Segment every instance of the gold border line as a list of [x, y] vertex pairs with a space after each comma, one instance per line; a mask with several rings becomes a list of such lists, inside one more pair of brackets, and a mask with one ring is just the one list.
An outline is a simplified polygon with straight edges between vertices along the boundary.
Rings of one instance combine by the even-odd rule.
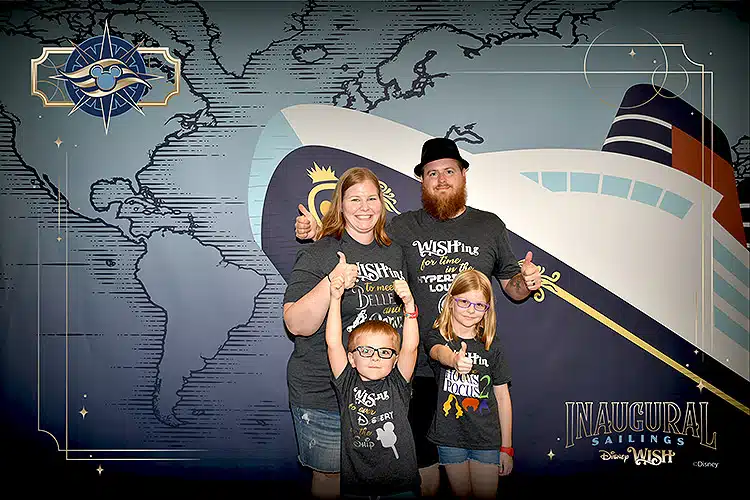
[[[619, 334], [689, 378], [699, 383], [703, 381], [703, 386], [745, 413], [750, 414], [749, 408], [711, 384], [707, 383], [695, 374], [587, 304], [553, 283], [559, 276], [558, 272], [557, 277], [551, 282], [545, 283], [544, 287]], [[73, 102], [48, 102], [44, 93], [36, 88], [37, 65], [43, 62], [50, 53], [71, 53], [75, 49], [59, 47], [51, 48], [45, 47], [40, 57], [31, 60], [32, 83], [32, 95], [36, 95], [43, 100], [45, 107], [50, 106], [73, 107]], [[181, 75], [181, 62], [169, 54], [169, 47], [137, 49], [143, 53], [158, 53], [175, 66], [175, 90], [166, 96], [163, 102], [140, 102], [139, 106], [150, 106], [165, 105], [172, 96], [178, 94]], [[38, 430], [49, 434], [56, 442], [58, 451], [66, 451], [66, 460], [96, 460], [98, 459], [72, 458], [67, 457], [69, 451], [84, 451], [69, 449], [66, 442], [65, 450], [61, 450], [56, 438], [53, 434], [40, 427], [40, 375], [39, 371], [40, 357], [40, 331], [37, 333], [37, 376]], [[701, 73], [702, 90], [701, 95], [701, 115], [705, 117], [704, 91], [705, 87], [705, 75], [714, 73], [705, 71], [705, 65], [691, 61], [702, 70], [688, 73]], [[582, 73], [578, 71], [522, 71], [518, 72], [504, 71], [480, 71], [476, 73], [520, 73], [524, 74], [543, 73], [553, 74]], [[602, 46], [631, 46], [646, 47], [650, 46], [681, 47], [686, 57], [684, 44], [598, 44]], [[200, 460], [198, 459], [177, 458], [100, 458], [97, 460]], [[105, 449], [95, 450], [91, 449], [86, 451], [116, 452], [169, 451], [206, 451], [204, 450], [145, 450]], [[638, 73], [648, 74], [650, 72], [602, 71], [593, 73], [613, 74]], [[534, 297], [539, 303], [544, 299], [544, 293], [541, 289]], [[556, 46], [565, 47], [565, 44], [528, 44], [528, 46]], [[68, 430], [68, 412], [66, 407], [66, 439]], [[705, 228], [703, 228], [702, 248], [705, 244]], [[701, 143], [705, 148], [704, 134], [702, 129]], [[38, 290], [38, 317], [40, 313], [39, 294]], [[705, 333], [705, 318], [702, 325], [702, 333]], [[472, 71], [459, 71], [455, 73], [475, 73]], [[702, 269], [705, 269], [705, 259], [702, 259]], [[66, 392], [68, 374], [66, 365]], [[703, 151], [700, 157], [703, 163], [704, 157]], [[67, 342], [67, 321], [66, 317], [66, 344]], [[67, 225], [66, 227], [66, 248], [67, 246]], [[66, 364], [68, 355], [66, 347]], [[525, 44], [507, 44], [512, 45], [527, 45]], [[713, 105], [713, 92], [711, 98]], [[66, 406], [68, 402], [66, 393]], [[713, 119], [713, 107], [711, 113]]]
[[55, 442], [57, 451], [62, 451], [56, 437], [50, 432], [41, 428], [41, 410], [40, 365], [40, 359], [41, 311], [41, 266], [40, 233], [41, 229], [38, 221], [37, 226], [37, 288], [37, 373], [37, 431], [48, 434]]
[[181, 61], [170, 54], [170, 49], [167, 47], [157, 47], [153, 48], [148, 48], [138, 49], [137, 51], [142, 54], [161, 54], [165, 60], [173, 64], [175, 73], [175, 83], [174, 90], [165, 96], [161, 102], [155, 101], [145, 101], [138, 102], [139, 106], [166, 106], [170, 98], [179, 94], [180, 90], [181, 70]]
[[[128, 458], [107, 458], [99, 457], [95, 458], [75, 457], [70, 457], [70, 452], [94, 451], [103, 452], [131, 452], [184, 451], [205, 451], [203, 450], [161, 450], [139, 449], [132, 450], [122, 449], [84, 449], [70, 449], [69, 444], [69, 380], [70, 376], [69, 347], [69, 321], [70, 313], [69, 308], [70, 304], [69, 295], [69, 251], [68, 218], [71, 207], [67, 206], [64, 226], [65, 236], [65, 345], [66, 352], [65, 361], [65, 378], [66, 382], [65, 397], [65, 449], [57, 451], [65, 451], [65, 461], [175, 461], [200, 460], [200, 458], [168, 458], [162, 457]], [[68, 191], [69, 167], [68, 152], [65, 151], [65, 182], [66, 196]], [[61, 190], [60, 182], [58, 182], [58, 196], [60, 196]], [[58, 217], [60, 212], [58, 206]]]
[[[37, 85], [38, 71], [38, 66], [47, 60], [50, 54], [70, 54], [74, 52], [75, 48], [57, 47], [43, 47], [42, 54], [38, 57], [30, 60], [31, 68], [31, 94], [40, 98], [43, 103], [43, 107], [74, 107], [74, 102], [69, 100], [59, 101], [51, 101], [43, 91], [39, 89]], [[181, 69], [181, 61], [170, 54], [170, 47], [154, 47], [152, 48], [140, 48], [136, 51], [142, 54], [159, 54], [163, 56], [165, 60], [174, 65], [175, 79], [175, 83], [172, 90], [160, 101], [138, 101], [139, 107], [162, 106], [166, 106], [171, 97], [178, 95], [180, 91]]]
[[39, 97], [42, 101], [44, 107], [73, 107], [73, 101], [49, 101], [45, 93], [37, 88], [37, 67], [47, 59], [50, 54], [69, 54], [73, 52], [74, 48], [54, 47], [43, 47], [42, 54], [37, 58], [31, 60], [31, 94]]
[[[740, 402], [706, 381], [685, 367], [626, 329], [562, 288], [553, 282], [560, 278], [559, 271], [553, 274], [554, 280], [543, 275], [544, 282], [543, 287], [611, 329], [680, 373], [703, 386], [707, 389], [737, 408], [747, 415], [750, 415], [750, 409]], [[544, 301], [544, 293], [537, 292], [533, 298], [538, 302]]]

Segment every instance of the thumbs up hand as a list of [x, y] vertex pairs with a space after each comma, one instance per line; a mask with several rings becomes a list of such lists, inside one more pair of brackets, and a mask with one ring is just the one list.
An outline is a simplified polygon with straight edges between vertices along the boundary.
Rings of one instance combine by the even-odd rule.
[[301, 240], [313, 239], [317, 233], [318, 227], [316, 220], [308, 210], [300, 203], [297, 207], [302, 214], [295, 219], [295, 237]]
[[414, 299], [408, 284], [405, 280], [394, 280], [394, 290], [397, 296], [400, 298], [404, 305], [404, 312], [412, 312], [414, 309]]
[[358, 271], [357, 265], [347, 263], [345, 255], [341, 251], [337, 252], [339, 257], [339, 261], [329, 275], [333, 284], [334, 277], [341, 277], [343, 280], [345, 290], [353, 287], [356, 282]]
[[335, 276], [331, 278], [330, 293], [332, 300], [337, 300], [341, 298], [343, 294], [344, 290], [344, 278], [341, 276]]
[[521, 265], [521, 273], [527, 288], [531, 291], [541, 288], [542, 283], [540, 270], [532, 261], [533, 254], [530, 250], [526, 255], [524, 262]]
[[461, 349], [455, 353], [454, 358], [454, 367], [457, 372], [461, 374], [467, 374], [472, 371], [473, 366], [473, 362], [470, 358], [466, 356], [467, 351], [467, 347], [465, 342], [461, 342]]

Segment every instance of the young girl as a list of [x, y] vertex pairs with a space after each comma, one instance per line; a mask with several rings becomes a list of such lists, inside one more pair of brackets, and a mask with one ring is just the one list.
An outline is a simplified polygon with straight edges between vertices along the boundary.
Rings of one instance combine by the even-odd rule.
[[379, 496], [384, 499], [393, 494], [399, 497], [418, 496], [420, 489], [420, 480], [413, 437], [408, 419], [408, 412], [411, 389], [410, 383], [416, 362], [419, 337], [416, 305], [406, 281], [396, 280], [393, 285], [395, 293], [402, 300], [404, 313], [403, 342], [399, 341], [399, 334], [391, 325], [383, 321], [371, 320], [359, 325], [349, 335], [346, 351], [342, 342], [341, 299], [345, 288], [343, 277], [337, 276], [331, 279], [329, 308], [326, 329], [327, 352], [333, 376], [333, 384], [338, 398], [341, 415], [341, 489], [342, 496]]
[[494, 341], [496, 322], [493, 291], [489, 279], [482, 273], [472, 269], [457, 274], [446, 296], [442, 311], [425, 339], [425, 351], [441, 365], [438, 383], [438, 404], [428, 438], [437, 445], [440, 463], [444, 466], [454, 495], [460, 498], [495, 498], [498, 486], [498, 475], [508, 475], [513, 467], [513, 452], [511, 435], [512, 413], [508, 384], [510, 380], [499, 343]]

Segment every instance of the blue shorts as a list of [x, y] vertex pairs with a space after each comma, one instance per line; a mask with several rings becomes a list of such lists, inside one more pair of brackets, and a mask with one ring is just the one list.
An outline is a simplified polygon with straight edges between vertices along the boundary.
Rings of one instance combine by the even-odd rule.
[[301, 464], [316, 471], [329, 474], [340, 473], [340, 450], [341, 446], [340, 433], [340, 415], [338, 411], [332, 411], [317, 409], [309, 409], [291, 406], [291, 410], [298, 448], [298, 459]]
[[438, 454], [441, 465], [446, 465], [463, 463], [468, 460], [472, 460], [486, 464], [499, 465], [500, 461], [500, 450], [475, 450], [443, 446], [438, 446]]

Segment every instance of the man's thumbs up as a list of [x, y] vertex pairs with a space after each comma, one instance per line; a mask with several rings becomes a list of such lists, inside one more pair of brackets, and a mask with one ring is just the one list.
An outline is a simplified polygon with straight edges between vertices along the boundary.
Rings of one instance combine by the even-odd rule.
[[532, 262], [533, 255], [531, 251], [528, 251], [526, 255], [525, 259], [521, 266], [522, 271], [524, 275], [529, 275], [536, 271], [536, 266]]
[[533, 255], [531, 251], [528, 251], [526, 255], [525, 259], [521, 265], [521, 273], [527, 288], [531, 291], [541, 288], [542, 281], [541, 280], [541, 274], [539, 269], [532, 261]]
[[299, 203], [298, 208], [302, 213], [302, 215], [308, 218], [310, 218], [312, 217], [311, 213], [307, 210], [305, 206]]
[[301, 240], [305, 240], [314, 238], [318, 229], [317, 222], [310, 212], [301, 204], [298, 204], [298, 210], [303, 214], [295, 218], [295, 237]]
[[346, 255], [339, 251], [337, 253], [339, 257], [339, 264], [343, 264], [345, 265], [347, 264], [346, 259]]

